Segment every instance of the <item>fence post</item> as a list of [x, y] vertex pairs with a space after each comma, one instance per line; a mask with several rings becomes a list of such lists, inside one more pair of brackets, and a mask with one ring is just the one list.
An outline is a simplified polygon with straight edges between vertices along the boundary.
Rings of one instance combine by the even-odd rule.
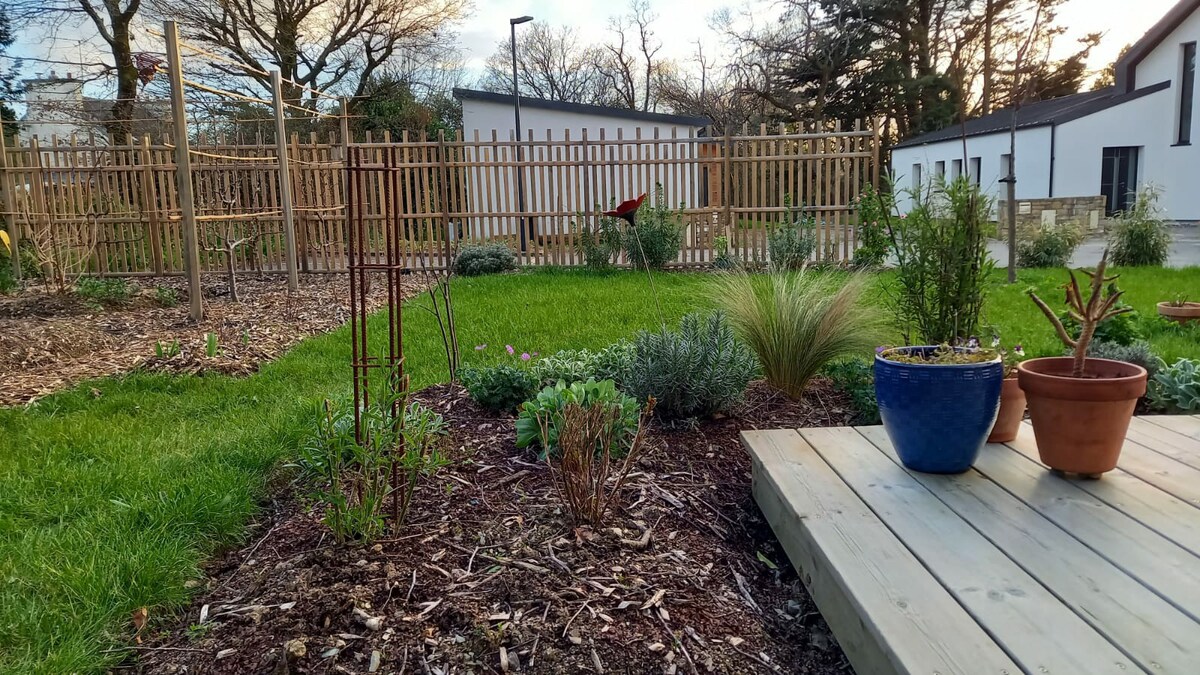
[[190, 152], [183, 87], [182, 68], [179, 46], [177, 24], [173, 21], [165, 21], [164, 25], [169, 69], [171, 102], [175, 138], [176, 174], [181, 212], [184, 247], [184, 264], [189, 287], [190, 316], [195, 321], [203, 320], [203, 307], [200, 274], [199, 246], [192, 179]]
[[159, 218], [159, 209], [152, 162], [151, 148], [149, 135], [143, 134], [140, 154], [143, 167], [142, 176], [142, 192], [143, 208], [148, 210], [149, 239], [151, 250], [151, 255], [155, 276], [160, 276], [164, 274], [161, 235], [162, 223]]
[[16, 207], [14, 203], [14, 192], [8, 189], [9, 179], [7, 153], [7, 149], [3, 125], [0, 125], [0, 202], [3, 206], [10, 247], [9, 251], [13, 277], [15, 281], [20, 281], [22, 277], [22, 271], [19, 253], [19, 228]]
[[732, 222], [732, 169], [731, 158], [732, 146], [728, 126], [725, 130], [723, 160], [724, 209], [725, 231], [721, 234], [726, 237], [729, 245], [741, 246], [736, 237], [737, 229]]
[[285, 123], [283, 112], [283, 103], [282, 80], [280, 71], [271, 71], [275, 130], [279, 179], [280, 198], [281, 202], [289, 291], [298, 291], [297, 254], [291, 184]]

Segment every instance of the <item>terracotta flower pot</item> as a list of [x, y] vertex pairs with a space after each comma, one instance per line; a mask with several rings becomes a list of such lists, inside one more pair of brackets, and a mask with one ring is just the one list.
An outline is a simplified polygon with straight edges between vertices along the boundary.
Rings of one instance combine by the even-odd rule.
[[1015, 440], [1026, 409], [1026, 397], [1019, 384], [1016, 376], [1007, 378], [1003, 381], [1001, 391], [1000, 406], [996, 421], [987, 440], [990, 443], [1002, 443]]
[[1158, 313], [1162, 316], [1178, 323], [1187, 323], [1190, 321], [1200, 321], [1200, 302], [1184, 302], [1183, 305], [1174, 305], [1168, 302], [1161, 302], [1157, 304]]
[[1072, 357], [1052, 357], [1028, 360], [1018, 364], [1018, 385], [1024, 391], [1041, 460], [1052, 469], [1092, 476], [1099, 475], [1115, 468], [1137, 400], [1146, 392], [1147, 371], [1134, 364], [1104, 359], [1087, 359], [1084, 378], [1071, 377]]

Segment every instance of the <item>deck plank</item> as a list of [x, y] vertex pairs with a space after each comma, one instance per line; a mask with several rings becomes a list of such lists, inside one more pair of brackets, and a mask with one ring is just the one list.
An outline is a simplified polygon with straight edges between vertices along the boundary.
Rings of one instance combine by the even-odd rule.
[[1127, 675], [1134, 666], [1126, 656], [991, 543], [853, 428], [800, 429], [802, 436], [906, 546], [1027, 673], [1111, 673]]
[[1200, 436], [1194, 437], [1187, 434], [1187, 426], [1180, 426], [1175, 420], [1187, 420], [1191, 418], [1170, 416], [1151, 416], [1149, 417], [1134, 417], [1131, 422], [1127, 438], [1193, 468], [1200, 468]]
[[[1118, 468], [1104, 475], [1101, 480], [1087, 480], [1075, 481], [1074, 485], [1133, 518], [1196, 555], [1200, 555], [1200, 516], [1194, 506]], [[1024, 425], [1015, 440], [1007, 444], [1008, 447], [1042, 466], [1031, 427]]]
[[[974, 470], [958, 476], [942, 476], [910, 472], [914, 477], [1026, 571], [1052, 590], [1063, 602], [1148, 671], [1158, 673], [1195, 673], [1200, 660], [1200, 625], [1031, 508]], [[860, 432], [899, 464], [883, 427], [863, 427]]]
[[988, 445], [974, 465], [975, 470], [984, 475], [1109, 561], [1194, 619], [1200, 619], [1200, 559], [1177, 544], [1080, 488], [1079, 482], [1058, 477], [1014, 450], [1001, 445]]
[[1017, 673], [1017, 666], [849, 488], [794, 430], [742, 431], [742, 441], [754, 461], [753, 495], [856, 671], [862, 674], [887, 673]]
[[1126, 440], [1121, 451], [1118, 467], [1200, 509], [1200, 470], [1174, 459], [1132, 440]]

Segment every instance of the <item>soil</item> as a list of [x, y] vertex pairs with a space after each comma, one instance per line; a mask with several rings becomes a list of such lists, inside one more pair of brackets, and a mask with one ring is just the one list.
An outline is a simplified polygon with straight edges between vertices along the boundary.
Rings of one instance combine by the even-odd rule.
[[[194, 323], [189, 316], [186, 280], [176, 277], [129, 281], [136, 291], [128, 301], [109, 305], [96, 304], [71, 293], [60, 294], [39, 285], [0, 298], [0, 406], [21, 405], [89, 378], [125, 373], [138, 367], [180, 373], [248, 374], [304, 338], [334, 329], [349, 320], [349, 275], [301, 275], [298, 293], [288, 294], [284, 275], [246, 275], [237, 279], [241, 303], [230, 302], [227, 285], [214, 276], [203, 277], [205, 319]], [[368, 299], [372, 309], [386, 301], [386, 285], [372, 282]], [[404, 298], [426, 287], [422, 276], [404, 276]], [[159, 303], [156, 288], [172, 289], [179, 301], [169, 308]], [[208, 333], [217, 335], [217, 355], [208, 357]]]
[[792, 403], [759, 382], [752, 386], [742, 407], [728, 417], [672, 427], [655, 423], [647, 447], [622, 490], [621, 503], [598, 529], [574, 525], [560, 507], [549, 471], [531, 452], [515, 448], [512, 418], [481, 409], [456, 385], [438, 385], [414, 395], [449, 421], [455, 462], [421, 484], [407, 525], [399, 532], [369, 546], [336, 543], [298, 484], [277, 500], [252, 529], [247, 545], [212, 562], [189, 608], [145, 631], [126, 670], [139, 673], [273, 674], [292, 673], [846, 673], [851, 668], [752, 499], [750, 460], [737, 439], [740, 429], [845, 424], [854, 413], [848, 401], [819, 379], [804, 403]]

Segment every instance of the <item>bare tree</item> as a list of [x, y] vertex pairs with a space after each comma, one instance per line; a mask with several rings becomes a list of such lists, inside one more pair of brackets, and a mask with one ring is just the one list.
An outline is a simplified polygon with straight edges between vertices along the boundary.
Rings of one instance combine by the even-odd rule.
[[[286, 100], [301, 101], [304, 87], [361, 95], [372, 75], [390, 61], [408, 53], [429, 49], [443, 39], [467, 8], [470, 0], [349, 0], [333, 3], [322, 0], [217, 0], [208, 3], [189, 0], [149, 0], [154, 17], [179, 20], [184, 38], [208, 47], [246, 69], [213, 58], [207, 65], [214, 74], [240, 78], [249, 75], [260, 89], [269, 91], [269, 77], [261, 73], [278, 68], [283, 78]], [[315, 106], [315, 98], [306, 102]]]
[[[600, 48], [583, 43], [577, 32], [571, 27], [553, 27], [541, 22], [535, 22], [519, 34], [517, 40], [517, 75], [522, 94], [550, 100], [599, 105], [613, 104], [615, 97], [596, 65], [606, 56]], [[492, 91], [511, 92], [512, 84], [510, 39], [497, 44], [496, 51], [486, 60], [486, 71], [479, 86]]]
[[[668, 67], [668, 63], [655, 59], [663, 44], [655, 36], [652, 26], [657, 17], [650, 12], [647, 0], [633, 0], [629, 14], [610, 19], [610, 29], [616, 40], [603, 46], [608, 56], [598, 64], [600, 72], [618, 94], [623, 106], [631, 109], [646, 111], [652, 110], [657, 101], [654, 93], [658, 78]], [[632, 31], [632, 39], [626, 34]]]

